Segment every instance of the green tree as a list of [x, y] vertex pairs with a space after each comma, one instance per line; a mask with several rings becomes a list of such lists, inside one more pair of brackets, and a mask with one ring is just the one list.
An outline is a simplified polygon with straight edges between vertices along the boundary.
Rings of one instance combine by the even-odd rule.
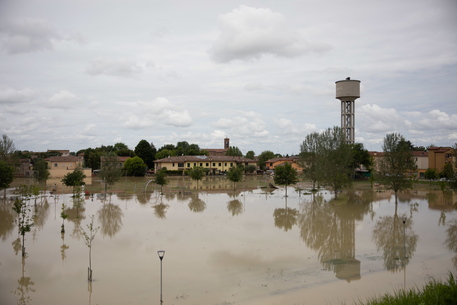
[[[457, 191], [457, 174], [454, 170], [454, 174], [453, 176], [448, 183], [449, 187], [455, 191], [456, 193]], [[453, 159], [455, 163], [454, 164], [454, 168], [456, 168], [457, 170], [457, 143], [455, 143], [453, 147]]]
[[254, 159], [255, 157], [255, 152], [251, 150], [247, 152], [245, 157], [249, 159]]
[[254, 173], [256, 171], [257, 167], [255, 165], [249, 164], [251, 165], [247, 165], [245, 168], [245, 173]]
[[163, 149], [165, 150], [161, 150], [156, 153], [156, 157], [157, 159], [161, 159], [173, 156], [176, 156], [176, 150], [171, 150]]
[[100, 176], [103, 180], [105, 184], [105, 194], [108, 188], [110, 188], [122, 177], [123, 173], [122, 168], [118, 160], [118, 156], [113, 152], [109, 152], [111, 153], [107, 153], [101, 157], [101, 167]]
[[227, 150], [225, 155], [228, 156], [237, 156], [242, 157], [242, 153], [240, 149], [239, 148], [234, 146], [230, 146], [228, 150]]
[[38, 183], [43, 184], [43, 182], [46, 186], [46, 182], [49, 178], [50, 174], [48, 167], [48, 165], [46, 161], [42, 159], [36, 159], [33, 166], [34, 170], [34, 176]]
[[275, 167], [274, 176], [274, 180], [275, 184], [280, 185], [284, 185], [285, 187], [285, 195], [287, 198], [287, 187], [298, 182], [298, 172], [294, 169], [290, 163], [285, 163], [284, 165], [280, 165]]
[[156, 155], [155, 148], [151, 142], [151, 144], [146, 141], [144, 139], [139, 142], [135, 148], [134, 152], [135, 152], [136, 156], [140, 157], [146, 164], [148, 167], [150, 169], [154, 167], [155, 153]]
[[336, 199], [338, 197], [338, 193], [345, 188], [351, 186], [351, 175], [353, 171], [352, 166], [354, 162], [353, 153], [351, 145], [346, 143], [345, 136], [341, 128], [336, 126], [319, 133], [313, 133], [307, 136], [301, 147], [301, 164], [304, 168], [304, 175], [313, 181], [313, 188], [316, 181], [327, 185], [333, 190]]
[[89, 148], [85, 150], [84, 151], [84, 165], [86, 168], [90, 168], [94, 170], [100, 169], [101, 163], [100, 157], [102, 152], [101, 149], [95, 149]]
[[31, 231], [31, 229], [34, 225], [33, 219], [30, 215], [31, 210], [27, 205], [26, 201], [22, 198], [16, 198], [12, 208], [18, 215], [18, 225], [19, 233], [22, 237], [22, 256], [24, 257], [26, 256], [25, 247], [25, 235], [26, 233]]
[[258, 165], [260, 169], [264, 170], [266, 167], [266, 162], [267, 160], [275, 158], [275, 154], [271, 151], [263, 151], [258, 157]]
[[320, 170], [321, 162], [320, 156], [321, 142], [321, 137], [318, 132], [314, 132], [307, 135], [301, 146], [300, 160], [299, 163], [303, 169], [303, 173], [304, 177], [312, 181], [313, 185], [313, 189], [316, 189], [316, 184], [320, 180], [321, 168]]
[[351, 166], [354, 170], [360, 166], [361, 165], [363, 165], [367, 170], [371, 171], [371, 169], [373, 165], [372, 163], [372, 159], [368, 151], [369, 150], [364, 149], [363, 144], [361, 143], [356, 143], [351, 145], [352, 149], [353, 161]]
[[0, 142], [0, 160], [4, 161], [10, 164], [12, 164], [11, 160], [15, 151], [15, 148], [13, 140], [9, 138], [6, 134], [3, 134], [1, 139]]
[[85, 184], [84, 180], [86, 177], [81, 168], [82, 167], [77, 167], [73, 172], [66, 174], [62, 180], [61, 180], [64, 185], [71, 187], [73, 187], [73, 196], [80, 192], [79, 191], [81, 187], [81, 186]]
[[197, 190], [198, 188], [198, 184], [200, 180], [202, 180], [206, 173], [204, 168], [199, 166], [196, 166], [191, 169], [187, 170], [187, 174], [191, 177], [192, 180], [196, 180], [197, 182]]
[[155, 173], [155, 183], [161, 186], [161, 194], [163, 194], [163, 186], [167, 184], [168, 184], [169, 181], [168, 181], [166, 173], [166, 169], [161, 169]]
[[429, 168], [425, 171], [424, 175], [425, 179], [433, 180], [438, 179], [439, 175], [437, 170], [434, 168]]
[[234, 167], [231, 167], [227, 172], [227, 178], [234, 183], [234, 190], [236, 187], [236, 183], [242, 180], [243, 176], [244, 168], [243, 166], [238, 166]]
[[6, 198], [6, 188], [8, 188], [13, 180], [14, 176], [13, 175], [13, 168], [3, 160], [0, 160], [0, 189], [4, 189], [4, 198]]
[[443, 169], [439, 174], [440, 177], [445, 179], [450, 180], [454, 177], [454, 171], [452, 163], [445, 163], [443, 167]]
[[147, 166], [143, 160], [140, 157], [136, 156], [126, 160], [124, 164], [124, 168], [128, 176], [144, 176], [146, 171]]
[[412, 185], [413, 174], [416, 169], [415, 161], [410, 147], [401, 134], [393, 133], [388, 135], [384, 138], [383, 147], [384, 156], [379, 160], [378, 172], [377, 175], [380, 182], [388, 189], [394, 191], [396, 204], [398, 197], [398, 192], [403, 190], [410, 189]]

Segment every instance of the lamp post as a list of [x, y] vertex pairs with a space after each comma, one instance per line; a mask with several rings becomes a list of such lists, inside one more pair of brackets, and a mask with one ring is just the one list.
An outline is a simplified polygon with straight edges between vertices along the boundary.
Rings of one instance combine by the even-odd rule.
[[157, 252], [160, 259], [160, 304], [164, 303], [163, 302], [162, 295], [162, 262], [165, 252], [164, 250], [161, 250], [157, 251]]
[[405, 216], [401, 219], [403, 220], [404, 230], [404, 258], [407, 258], [406, 253], [406, 233], [405, 235], [406, 225], [407, 217]]

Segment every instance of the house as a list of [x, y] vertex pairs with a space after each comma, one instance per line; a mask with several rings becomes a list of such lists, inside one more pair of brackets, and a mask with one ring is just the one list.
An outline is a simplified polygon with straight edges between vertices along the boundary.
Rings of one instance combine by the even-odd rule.
[[444, 169], [444, 165], [447, 163], [454, 164], [454, 158], [455, 150], [451, 147], [429, 147], [428, 150], [428, 168], [436, 169], [439, 173], [440, 172]]
[[[119, 167], [122, 168], [124, 167], [124, 163], [125, 163], [127, 159], [132, 158], [129, 156], [117, 156], [117, 159]], [[104, 158], [102, 157], [104, 156], [100, 157], [100, 168], [104, 167], [103, 166]]]
[[61, 156], [68, 156], [70, 155], [70, 151], [68, 150], [47, 150], [47, 153], [57, 152], [61, 154]]
[[44, 159], [48, 163], [48, 167], [50, 174], [50, 178], [63, 177], [67, 174], [73, 172], [77, 167], [81, 167], [84, 173], [87, 177], [91, 177], [92, 173], [90, 168], [82, 168], [84, 158], [75, 156], [70, 155], [66, 156], [55, 156]]
[[228, 171], [232, 167], [234, 167], [240, 164], [244, 166], [253, 165], [257, 166], [257, 162], [255, 160], [249, 159], [243, 157], [227, 156], [206, 156], [178, 156], [165, 158], [154, 161], [154, 167], [155, 171], [165, 168], [168, 170], [181, 171], [185, 170], [190, 169], [197, 166], [209, 169], [212, 174], [216, 174]]
[[30, 159], [19, 159], [19, 161], [16, 165], [16, 170], [15, 175], [21, 177], [33, 177], [34, 175], [33, 165], [32, 164]]
[[298, 156], [293, 156], [291, 157], [281, 157], [270, 159], [265, 162], [266, 169], [274, 170], [276, 166], [282, 166], [286, 163], [287, 163], [291, 164], [293, 168], [299, 172], [303, 171], [303, 167], [299, 164], [299, 160], [300, 160]]
[[222, 149], [218, 149], [206, 148], [200, 149], [207, 151], [209, 156], [225, 156], [226, 153], [230, 147], [230, 140], [229, 138], [225, 138], [224, 141], [224, 148]]
[[417, 175], [416, 177], [420, 179], [424, 179], [425, 177], [425, 173], [429, 167], [428, 162], [429, 164], [428, 153], [424, 151], [413, 151], [413, 156], [415, 160], [415, 163], [417, 167]]

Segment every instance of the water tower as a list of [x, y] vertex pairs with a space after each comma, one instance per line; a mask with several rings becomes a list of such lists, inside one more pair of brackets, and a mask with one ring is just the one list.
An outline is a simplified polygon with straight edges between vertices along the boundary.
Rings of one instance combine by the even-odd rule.
[[339, 99], [341, 102], [341, 127], [346, 137], [346, 142], [349, 144], [353, 144], [355, 139], [355, 100], [360, 97], [360, 80], [351, 80], [349, 77], [344, 80], [336, 81], [336, 99]]

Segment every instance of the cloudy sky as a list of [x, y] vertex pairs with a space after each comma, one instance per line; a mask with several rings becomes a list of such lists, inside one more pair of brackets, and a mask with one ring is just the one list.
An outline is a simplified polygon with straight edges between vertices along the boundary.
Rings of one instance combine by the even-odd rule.
[[381, 150], [382, 140], [387, 133], [398, 132], [416, 145], [450, 146], [457, 142], [457, 0], [344, 0], [285, 0], [281, 1], [189, 0], [0, 0], [0, 133], [9, 135], [19, 150], [43, 151], [49, 149], [80, 149], [123, 142], [133, 149], [143, 138], [158, 147], [183, 141], [197, 144], [202, 148], [222, 148], [225, 136], [244, 153], [252, 149], [257, 155], [265, 150], [288, 155], [299, 153], [300, 145], [308, 133], [340, 125], [340, 102], [335, 99], [335, 82], [350, 77], [361, 81], [361, 98], [356, 101], [356, 141], [363, 143], [368, 150]]

